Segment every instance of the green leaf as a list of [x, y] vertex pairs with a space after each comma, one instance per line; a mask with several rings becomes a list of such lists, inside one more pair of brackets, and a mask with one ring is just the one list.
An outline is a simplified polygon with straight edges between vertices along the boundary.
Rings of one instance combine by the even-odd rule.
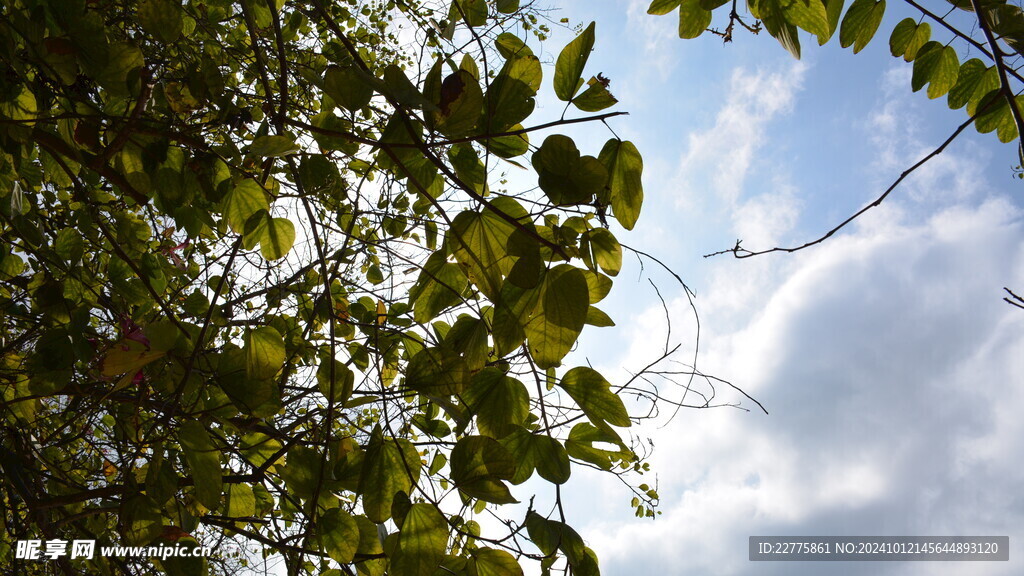
[[441, 86], [440, 97], [434, 121], [437, 130], [451, 138], [458, 138], [475, 132], [478, 124], [483, 106], [483, 93], [476, 78], [469, 72], [462, 69], [444, 79]]
[[598, 327], [610, 327], [615, 325], [614, 321], [604, 312], [593, 306], [589, 306], [586, 319], [586, 324]]
[[595, 41], [595, 23], [591, 22], [585, 30], [576, 38], [564, 47], [557, 60], [554, 75], [554, 87], [556, 95], [560, 100], [568, 102], [573, 98], [580, 86], [583, 71]]
[[621, 269], [622, 261], [622, 252], [621, 245], [610, 231], [604, 228], [596, 228], [589, 231], [585, 234], [589, 241], [590, 247], [593, 252], [594, 262], [610, 276], [616, 276]]
[[819, 38], [819, 43], [824, 44], [831, 34], [827, 10], [822, 0], [781, 0], [780, 4], [785, 20], [791, 24], [809, 32]]
[[832, 36], [838, 28], [844, 4], [844, 0], [824, 0], [828, 21], [828, 35], [824, 37], [818, 36], [819, 45], [824, 45]]
[[294, 224], [286, 218], [271, 217], [268, 211], [262, 209], [247, 220], [244, 231], [243, 246], [247, 249], [252, 249], [255, 245], [260, 244], [261, 253], [265, 259], [272, 261], [282, 258], [289, 252], [294, 243], [296, 235]]
[[211, 511], [217, 510], [220, 504], [223, 483], [220, 462], [220, 452], [214, 445], [206, 429], [202, 423], [196, 420], [190, 420], [181, 424], [178, 430], [178, 438], [190, 471], [190, 475], [195, 484], [195, 497], [204, 506]]
[[506, 32], [499, 34], [495, 41], [495, 45], [501, 56], [507, 59], [512, 59], [525, 56], [533, 56], [532, 50], [526, 45], [524, 41], [514, 34]]
[[262, 136], [255, 139], [250, 146], [250, 152], [256, 156], [265, 157], [270, 157], [283, 156], [297, 152], [299, 149], [293, 139], [289, 137], [280, 135], [272, 135], [268, 136]]
[[330, 479], [328, 470], [325, 466], [324, 456], [320, 451], [304, 446], [293, 446], [287, 451], [286, 464], [279, 472], [280, 476], [284, 480], [290, 494], [301, 499], [310, 500], [318, 491], [322, 497], [330, 492], [325, 490], [325, 481]]
[[497, 12], [505, 14], [513, 14], [519, 9], [520, 5], [520, 0], [497, 0], [496, 3]]
[[678, 34], [681, 39], [692, 39], [701, 35], [708, 27], [712, 20], [712, 13], [701, 6], [700, 0], [682, 0], [679, 9], [679, 17]]
[[677, 8], [681, 4], [682, 0], [653, 0], [648, 8], [647, 13], [651, 15], [664, 15], [669, 13]]
[[394, 576], [432, 576], [444, 558], [448, 540], [448, 525], [444, 516], [433, 504], [417, 503], [410, 507], [401, 523], [401, 529], [398, 535], [397, 547], [391, 561], [391, 569], [388, 573]]
[[607, 108], [617, 103], [616, 99], [608, 90], [604, 82], [600, 81], [597, 77], [593, 77], [587, 82], [588, 88], [572, 100], [572, 103], [581, 110], [589, 112], [596, 112]]
[[256, 181], [251, 179], [245, 179], [233, 187], [224, 198], [222, 210], [231, 230], [236, 233], [243, 233], [248, 219], [261, 210], [269, 210], [269, 204], [266, 193]]
[[327, 70], [324, 79], [324, 90], [331, 99], [340, 106], [351, 111], [358, 111], [365, 107], [370, 101], [374, 93], [374, 88], [366, 79], [364, 73], [360, 73], [353, 65], [346, 67], [332, 67]]
[[516, 57], [509, 57], [491, 84], [487, 96], [487, 115], [480, 122], [480, 126], [484, 127], [487, 133], [496, 133], [503, 132], [525, 120], [534, 111], [536, 95], [542, 81], [542, 70], [539, 59], [531, 53]]
[[911, 43], [917, 32], [918, 26], [917, 22], [912, 18], [905, 18], [898, 23], [894, 28], [890, 36], [890, 51], [893, 57], [901, 57], [905, 55]]
[[552, 135], [547, 137], [532, 159], [532, 163], [538, 174], [538, 183], [550, 200], [556, 205], [564, 206], [590, 203], [595, 194], [600, 192], [608, 180], [608, 171], [599, 160], [591, 156], [582, 156], [571, 138], [561, 135]]
[[[633, 454], [627, 449], [613, 429], [606, 426], [597, 427], [583, 421], [573, 427], [565, 444], [566, 450], [571, 457], [588, 462], [604, 470], [609, 470], [618, 462], [630, 462], [634, 460]], [[619, 451], [613, 451], [595, 446], [595, 443], [618, 445]]]
[[510, 481], [514, 484], [519, 484], [528, 480], [536, 469], [542, 477], [550, 482], [561, 484], [567, 482], [571, 474], [571, 468], [567, 452], [559, 441], [547, 435], [532, 433], [521, 427], [517, 427], [512, 433], [501, 439], [501, 443], [513, 457], [516, 463], [516, 472]]
[[[532, 542], [547, 556], [553, 555], [556, 550], [561, 550], [570, 564], [575, 567], [582, 563], [586, 554], [586, 549], [582, 539], [576, 531], [569, 526], [561, 522], [546, 519], [535, 512], [531, 511], [527, 514], [526, 526]], [[574, 575], [579, 570], [573, 570]]]
[[588, 308], [589, 294], [586, 278], [581, 270], [566, 264], [562, 264], [549, 271], [545, 278], [540, 311], [525, 325], [525, 333], [528, 340], [529, 349], [537, 366], [542, 369], [556, 367], [574, 345], [585, 323]]
[[245, 484], [228, 484], [225, 488], [226, 504], [227, 516], [233, 518], [247, 518], [256, 515], [255, 499], [251, 485]]
[[475, 374], [470, 385], [463, 396], [463, 399], [477, 418], [477, 424], [481, 434], [497, 439], [501, 438], [512, 432], [519, 426], [523, 424], [530, 413], [529, 408], [530, 395], [522, 382], [503, 373], [496, 368], [488, 367]]
[[558, 385], [567, 392], [596, 426], [604, 427], [606, 423], [621, 427], [629, 427], [631, 422], [621, 398], [610, 390], [610, 385], [600, 373], [588, 367], [576, 367], [567, 372]]
[[945, 94], [955, 85], [959, 72], [959, 62], [955, 50], [949, 46], [944, 47], [937, 42], [929, 42], [919, 52], [914, 62], [912, 80], [912, 90], [919, 91], [925, 84], [929, 85], [928, 94], [929, 98], [936, 98]]
[[523, 568], [516, 559], [508, 551], [484, 547], [470, 550], [476, 576], [524, 576]]
[[373, 522], [382, 523], [390, 518], [393, 496], [399, 492], [409, 492], [421, 471], [420, 455], [408, 440], [382, 437], [379, 429], [375, 429], [366, 448], [358, 492], [363, 495], [363, 508], [366, 515]]
[[980, 59], [974, 58], [964, 62], [961, 66], [956, 85], [950, 91], [948, 95], [948, 104], [951, 109], [959, 109], [966, 105], [968, 114], [973, 115], [977, 109], [977, 105], [985, 95], [999, 87], [998, 74], [994, 66], [988, 67]]
[[354, 387], [355, 374], [350, 368], [338, 360], [329, 359], [321, 364], [316, 374], [319, 389], [325, 397], [332, 400], [337, 405], [344, 405], [351, 395]]
[[461, 295], [468, 284], [468, 279], [460, 266], [456, 263], [447, 262], [445, 251], [439, 250], [431, 255], [423, 266], [416, 284], [410, 289], [409, 300], [413, 303], [414, 311], [413, 317], [416, 322], [424, 324], [428, 323], [438, 316], [442, 311], [461, 302]]
[[315, 527], [314, 537], [321, 549], [325, 551], [332, 559], [340, 563], [345, 564], [352, 562], [360, 544], [360, 529], [355, 518], [345, 511], [338, 508], [332, 508], [323, 513], [318, 520]]
[[96, 76], [96, 83], [116, 97], [126, 97], [133, 93], [133, 88], [138, 86], [139, 76], [138, 72], [145, 64], [142, 52], [138, 47], [128, 43], [116, 43], [109, 46], [106, 64], [102, 72]]
[[126, 544], [138, 546], [144, 546], [148, 545], [161, 535], [163, 528], [163, 518], [160, 507], [155, 501], [144, 494], [137, 493], [124, 499], [121, 504], [120, 518]]
[[183, 24], [181, 4], [178, 0], [143, 0], [138, 7], [138, 13], [139, 22], [145, 31], [159, 39], [166, 44], [171, 44], [177, 40], [183, 29]]
[[453, 0], [448, 19], [464, 21], [471, 27], [476, 27], [485, 25], [487, 21], [487, 4], [485, 0]]
[[[995, 130], [1000, 141], [1007, 143], [1018, 137], [1017, 128], [1008, 104], [1005, 98], [999, 90], [994, 90], [981, 99], [978, 106], [978, 110], [984, 110], [975, 121], [975, 126], [980, 133], [987, 133]], [[1016, 98], [1017, 105], [1020, 109], [1024, 109], [1024, 95]]]
[[457, 215], [453, 221], [448, 235], [448, 240], [455, 258], [466, 270], [470, 281], [478, 287], [483, 294], [493, 301], [497, 299], [502, 289], [503, 277], [509, 273], [515, 263], [515, 257], [508, 253], [507, 245], [510, 237], [517, 228], [500, 215], [499, 212], [511, 217], [528, 229], [532, 228], [529, 217], [524, 208], [514, 199], [502, 197], [494, 199], [482, 212], [463, 212]]
[[458, 489], [468, 496], [496, 504], [516, 503], [503, 480], [511, 479], [515, 473], [515, 461], [505, 448], [494, 439], [482, 436], [468, 436], [459, 440], [452, 451], [450, 461], [451, 477]]
[[853, 45], [854, 53], [858, 53], [870, 42], [882, 20], [885, 10], [885, 0], [854, 0], [840, 26], [840, 43], [843, 49]]
[[249, 379], [262, 380], [273, 378], [283, 366], [286, 360], [284, 341], [280, 333], [274, 327], [266, 326], [248, 332], [244, 348], [246, 372]]
[[406, 372], [405, 385], [412, 389], [431, 396], [448, 396], [461, 393], [465, 388], [469, 378], [469, 371], [465, 359], [453, 351], [446, 348], [426, 348], [416, 353], [409, 362]]
[[928, 23], [924, 22], [918, 25], [913, 36], [907, 46], [904, 56], [905, 62], [910, 62], [914, 60], [923, 46], [929, 42], [931, 33], [931, 29]]
[[642, 157], [633, 142], [610, 139], [601, 150], [599, 159], [607, 169], [609, 176], [607, 185], [610, 202], [612, 206], [614, 216], [625, 229], [632, 230], [639, 216], [643, 201], [642, 173], [643, 167]]

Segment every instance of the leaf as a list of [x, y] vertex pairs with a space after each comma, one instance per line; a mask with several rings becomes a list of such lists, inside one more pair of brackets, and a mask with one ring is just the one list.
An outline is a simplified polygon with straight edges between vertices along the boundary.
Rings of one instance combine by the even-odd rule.
[[226, 512], [228, 517], [235, 518], [245, 518], [254, 516], [256, 513], [254, 493], [251, 486], [247, 484], [228, 484], [225, 489], [226, 503]]
[[394, 576], [432, 576], [444, 557], [448, 541], [448, 525], [444, 517], [433, 504], [417, 503], [410, 507], [401, 523], [401, 529], [398, 535], [397, 548], [392, 558], [390, 574]]
[[782, 0], [780, 4], [785, 20], [791, 24], [809, 32], [819, 38], [819, 43], [823, 44], [831, 34], [827, 10], [822, 0]]
[[196, 420], [189, 420], [181, 424], [178, 430], [178, 438], [190, 471], [190, 475], [195, 484], [195, 497], [204, 506], [211, 511], [217, 510], [220, 504], [223, 483], [220, 465], [220, 452], [214, 445], [206, 429], [202, 423]]
[[528, 480], [536, 468], [542, 478], [557, 485], [567, 482], [571, 475], [571, 467], [567, 452], [560, 442], [556, 439], [544, 434], [534, 434], [520, 427], [500, 441], [515, 459], [516, 463], [516, 473], [510, 481], [514, 484], [519, 484]]
[[374, 88], [365, 78], [365, 74], [361, 73], [353, 66], [328, 68], [324, 78], [324, 89], [328, 96], [337, 104], [350, 111], [358, 111], [365, 107], [370, 101], [374, 93]]
[[905, 55], [910, 44], [917, 32], [918, 26], [917, 22], [912, 18], [905, 18], [898, 23], [894, 28], [890, 36], [890, 51], [893, 57], [901, 57]]
[[499, 34], [495, 41], [495, 47], [499, 52], [501, 56], [507, 59], [512, 59], [525, 56], [533, 56], [532, 50], [526, 45], [524, 41], [514, 34], [506, 32]]
[[587, 82], [588, 87], [585, 91], [574, 98], [572, 102], [575, 106], [581, 110], [589, 112], [596, 112], [607, 108], [617, 103], [616, 99], [608, 90], [604, 82], [600, 81], [597, 77], [593, 77]]
[[977, 105], [985, 95], [999, 87], [998, 73], [994, 67], [987, 67], [980, 59], [974, 58], [962, 63], [956, 84], [950, 91], [948, 95], [948, 104], [951, 109], [959, 109], [966, 105], [968, 114], [974, 115]]
[[[586, 549], [582, 539], [576, 531], [569, 526], [561, 522], [546, 519], [535, 512], [531, 511], [527, 514], [526, 527], [531, 540], [547, 556], [553, 555], [556, 550], [561, 550], [571, 565], [576, 566], [581, 564], [586, 554]], [[573, 570], [574, 575], [579, 571]]]
[[[631, 452], [627, 449], [613, 429], [606, 426], [598, 427], [586, 422], [581, 422], [573, 427], [565, 444], [566, 450], [571, 457], [588, 462], [604, 470], [610, 470], [616, 462], [631, 462], [634, 458]], [[618, 451], [612, 451], [594, 446], [594, 443], [613, 444], [619, 447]]]
[[269, 204], [266, 194], [258, 183], [252, 179], [244, 179], [232, 188], [225, 197], [223, 201], [223, 213], [232, 231], [236, 233], [243, 233], [248, 219], [261, 210], [269, 210]]
[[587, 232], [585, 235], [589, 242], [596, 264], [610, 276], [616, 276], [621, 269], [622, 261], [622, 249], [620, 244], [611, 232], [604, 228], [596, 228]]
[[110, 377], [126, 374], [133, 376], [145, 366], [165, 356], [167, 351], [152, 350], [147, 345], [134, 340], [123, 339], [109, 349], [100, 364], [100, 371], [103, 376]]
[[351, 395], [354, 387], [355, 374], [350, 368], [338, 360], [329, 359], [321, 364], [316, 374], [319, 389], [324, 396], [332, 401], [337, 405], [344, 405]]
[[289, 137], [280, 135], [273, 135], [269, 136], [262, 136], [255, 139], [250, 146], [250, 152], [256, 156], [265, 157], [270, 157], [283, 156], [297, 152], [299, 149], [293, 139]]
[[[453, 0], [449, 15], [449, 20], [458, 20], [466, 22], [471, 27], [476, 27], [485, 25], [487, 21], [487, 4], [485, 0]], [[507, 4], [508, 0], [505, 0], [507, 9]]]
[[120, 522], [124, 535], [126, 544], [141, 546], [150, 545], [163, 531], [163, 517], [159, 505], [151, 498], [144, 494], [137, 493], [124, 499], [121, 503], [120, 514]]
[[664, 15], [669, 13], [677, 8], [681, 4], [682, 0], [653, 0], [648, 8], [647, 13], [651, 15]]
[[581, 270], [566, 264], [562, 264], [550, 270], [546, 276], [540, 310], [524, 328], [530, 351], [537, 366], [542, 369], [556, 367], [571, 349], [583, 328], [587, 314], [589, 295], [586, 279]]
[[474, 375], [463, 399], [477, 419], [477, 424], [481, 434], [497, 439], [502, 438], [524, 423], [530, 412], [529, 407], [530, 395], [522, 382], [505, 374], [496, 368], [489, 367], [482, 370]]
[[707, 29], [711, 22], [713, 13], [701, 7], [700, 0], [682, 0], [679, 9], [679, 17], [678, 34], [681, 39], [692, 39], [698, 37]]
[[247, 220], [244, 231], [243, 246], [247, 249], [252, 249], [255, 245], [260, 244], [261, 253], [265, 259], [272, 261], [282, 258], [289, 252], [294, 243], [296, 235], [294, 224], [286, 218], [271, 217], [268, 211], [262, 209]]
[[542, 69], [539, 59], [530, 53], [521, 56], [509, 58], [491, 83], [487, 95], [487, 115], [479, 121], [488, 134], [503, 132], [525, 120], [534, 111], [536, 95], [542, 81]]
[[338, 508], [332, 508], [323, 513], [317, 521], [315, 529], [315, 538], [321, 548], [334, 560], [340, 563], [345, 564], [352, 562], [359, 547], [360, 541], [360, 529], [355, 518], [345, 511]]
[[171, 44], [179, 38], [183, 29], [182, 9], [180, 3], [176, 0], [143, 0], [138, 7], [138, 13], [139, 22], [145, 31], [159, 39], [166, 44]]
[[476, 576], [523, 576], [523, 569], [514, 556], [504, 550], [483, 547], [470, 550]]
[[599, 193], [608, 180], [608, 171], [602, 163], [592, 156], [582, 156], [571, 138], [561, 135], [553, 135], [547, 137], [532, 158], [532, 163], [538, 174], [538, 183], [550, 200], [556, 205], [564, 206], [590, 203], [595, 194]]
[[[1008, 104], [1005, 98], [999, 90], [994, 90], [981, 99], [978, 106], [978, 110], [983, 110], [975, 121], [975, 126], [980, 133], [987, 133], [995, 130], [1000, 141], [1007, 143], [1018, 137], [1017, 128]], [[1024, 96], [1017, 96], [1016, 101], [1019, 108], [1024, 109]]]
[[828, 33], [826, 37], [818, 36], [819, 45], [824, 45], [832, 36], [838, 28], [844, 4], [844, 0], [824, 0], [828, 21]]
[[604, 312], [593, 306], [589, 306], [586, 319], [586, 324], [598, 327], [608, 327], [615, 326], [614, 321]]
[[429, 257], [421, 270], [419, 277], [415, 285], [410, 289], [409, 300], [413, 303], [414, 311], [413, 317], [416, 322], [425, 324], [433, 320], [444, 310], [461, 302], [461, 295], [468, 283], [468, 279], [458, 264], [449, 262], [444, 251], [437, 251]]
[[557, 60], [554, 75], [554, 87], [556, 95], [560, 100], [567, 102], [571, 100], [579, 88], [584, 68], [594, 44], [595, 36], [595, 23], [591, 22], [585, 30], [576, 38], [564, 47]]
[[363, 495], [363, 508], [366, 515], [373, 522], [382, 523], [391, 517], [391, 506], [394, 495], [399, 492], [409, 492], [420, 474], [421, 466], [419, 455], [408, 440], [382, 437], [379, 428], [374, 430], [366, 449], [358, 492]]
[[514, 503], [519, 502], [514, 499], [502, 480], [511, 479], [515, 473], [515, 463], [508, 451], [495, 440], [482, 436], [468, 436], [459, 440], [451, 453], [450, 462], [451, 478], [460, 491], [471, 497], [497, 504]]
[[928, 93], [929, 98], [936, 98], [945, 94], [955, 85], [959, 72], [959, 63], [955, 50], [949, 46], [944, 47], [937, 42], [930, 42], [922, 48], [914, 62], [912, 80], [912, 89], [918, 92], [924, 85], [929, 84]]
[[607, 169], [609, 176], [607, 185], [614, 216], [625, 229], [632, 230], [639, 216], [643, 201], [642, 173], [643, 167], [642, 157], [632, 142], [610, 139], [601, 150], [599, 159]]
[[451, 139], [475, 133], [483, 106], [483, 93], [476, 78], [470, 73], [462, 69], [444, 79], [441, 88], [438, 110], [434, 113], [436, 129]]
[[621, 427], [629, 427], [631, 422], [621, 398], [610, 390], [610, 385], [600, 373], [588, 367], [577, 367], [567, 371], [558, 385], [567, 392], [596, 426], [604, 427], [606, 423]]
[[854, 0], [840, 26], [840, 43], [843, 49], [853, 45], [855, 54], [859, 52], [870, 42], [882, 20], [885, 10], [885, 0]]
[[517, 228], [500, 216], [499, 212], [512, 218], [528, 230], [533, 227], [524, 208], [514, 199], [502, 197], [494, 199], [482, 212], [465, 211], [459, 214], [453, 219], [448, 238], [453, 254], [458, 263], [465, 268], [468, 278], [492, 301], [497, 300], [502, 289], [503, 277], [509, 273], [515, 263], [515, 257], [508, 252], [507, 244], [511, 235]]
[[505, 14], [514, 14], [518, 9], [519, 11], [520, 1], [518, 0], [497, 0], [496, 3], [497, 12]]
[[446, 348], [435, 347], [424, 349], [416, 353], [409, 362], [406, 372], [405, 385], [412, 389], [431, 396], [448, 396], [461, 393], [464, 389], [469, 379], [469, 371], [465, 359], [453, 351]]
[[248, 332], [244, 348], [246, 372], [249, 379], [262, 380], [272, 378], [280, 371], [286, 360], [286, 355], [284, 341], [279, 332], [271, 326], [264, 326]]

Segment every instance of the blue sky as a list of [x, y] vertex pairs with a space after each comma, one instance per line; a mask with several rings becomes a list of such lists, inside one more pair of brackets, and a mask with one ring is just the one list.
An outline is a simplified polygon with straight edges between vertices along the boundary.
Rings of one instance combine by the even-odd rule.
[[[585, 74], [605, 73], [628, 116], [611, 122], [618, 135], [635, 142], [644, 156], [646, 204], [636, 231], [615, 231], [622, 242], [661, 257], [694, 289], [702, 326], [699, 369], [739, 385], [765, 405], [771, 414], [727, 408], [681, 411], [637, 432], [657, 446], [650, 460], [657, 476], [663, 515], [654, 521], [633, 519], [629, 493], [616, 481], [578, 469], [565, 491], [569, 520], [597, 552], [605, 574], [727, 575], [802, 574], [1020, 574], [1024, 555], [1024, 417], [1024, 313], [1002, 302], [1002, 286], [1024, 288], [1024, 184], [1012, 177], [1015, 149], [988, 135], [968, 133], [894, 192], [887, 202], [822, 246], [792, 255], [777, 254], [739, 261], [726, 256], [704, 260], [703, 254], [731, 247], [738, 237], [752, 250], [813, 239], [879, 195], [897, 175], [944, 140], [966, 116], [909, 89], [910, 66], [888, 55], [888, 32], [903, 15], [892, 8], [873, 43], [859, 55], [805, 39], [804, 59], [797, 63], [771, 37], [739, 34], [730, 46], [709, 35], [688, 42], [675, 38], [675, 18], [646, 16], [647, 1], [569, 2], [555, 15], [579, 24], [597, 20], [597, 41]], [[646, 277], [658, 283], [673, 322], [672, 338], [692, 350], [693, 322], [684, 293], [666, 276], [628, 257], [611, 296], [602, 306], [619, 326], [585, 331], [575, 362], [586, 362], [619, 379], [654, 358], [664, 341], [664, 311]], [[762, 535], [1010, 535], [1010, 563], [749, 563], [746, 538]], [[585, 153], [595, 154], [609, 134], [603, 126], [570, 131]], [[570, 37], [566, 33], [543, 46], [551, 59]], [[720, 386], [720, 400], [750, 403]], [[561, 106], [542, 102], [556, 117]]]

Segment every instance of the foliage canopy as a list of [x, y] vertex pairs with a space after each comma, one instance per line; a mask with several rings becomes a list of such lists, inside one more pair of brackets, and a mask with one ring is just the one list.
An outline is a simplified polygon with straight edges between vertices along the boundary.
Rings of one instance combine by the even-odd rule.
[[[612, 137], [596, 150], [552, 131], [576, 122], [606, 120], [615, 101], [604, 77], [585, 74], [596, 33], [592, 23], [563, 49], [548, 72], [528, 44], [547, 30], [536, 10], [515, 0], [445, 2], [328, 0], [11, 0], [0, 7], [0, 408], [3, 528], [16, 539], [97, 539], [99, 544], [217, 546], [232, 538], [284, 559], [290, 574], [516, 575], [529, 560], [581, 575], [598, 573], [596, 556], [562, 517], [558, 497], [516, 519], [501, 516], [500, 506], [524, 498], [517, 486], [534, 477], [557, 488], [581, 465], [619, 474], [647, 469], [623, 430], [633, 423], [622, 394], [658, 399], [632, 381], [614, 387], [591, 367], [562, 365], [585, 327], [613, 324], [599, 307], [621, 266], [623, 249], [608, 226], [609, 215], [626, 230], [635, 227], [642, 206], [642, 159], [634, 144]], [[98, 574], [234, 574], [252, 557], [129, 561], [115, 558], [57, 559], [57, 569]], [[558, 121], [530, 126], [537, 97], [547, 86], [567, 107]], [[637, 515], [649, 515], [658, 493], [644, 484], [634, 489]], [[502, 177], [505, 170], [533, 170], [536, 186], [514, 185]], [[490, 513], [503, 520], [486, 529], [476, 518]], [[10, 540], [0, 543], [0, 562], [11, 562]]]

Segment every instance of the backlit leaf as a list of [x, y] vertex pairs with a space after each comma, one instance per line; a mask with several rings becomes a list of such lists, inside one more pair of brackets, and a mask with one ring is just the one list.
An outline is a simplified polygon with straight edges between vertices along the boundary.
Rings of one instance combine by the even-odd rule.
[[840, 28], [840, 43], [843, 48], [853, 46], [854, 53], [858, 53], [870, 42], [882, 20], [885, 10], [885, 0], [854, 0], [842, 21]]
[[585, 30], [576, 38], [564, 47], [557, 60], [554, 75], [554, 87], [556, 96], [563, 101], [570, 101], [576, 93], [581, 83], [581, 79], [584, 68], [594, 44], [595, 36], [595, 25], [592, 21]]
[[244, 348], [246, 365], [246, 373], [250, 379], [262, 380], [274, 377], [284, 364], [286, 359], [284, 341], [280, 333], [274, 327], [266, 326], [250, 331], [246, 339]]
[[196, 420], [190, 420], [181, 424], [178, 430], [178, 438], [195, 484], [195, 493], [196, 499], [211, 511], [217, 510], [220, 504], [223, 483], [220, 462], [220, 451], [213, 443], [204, 425]]

